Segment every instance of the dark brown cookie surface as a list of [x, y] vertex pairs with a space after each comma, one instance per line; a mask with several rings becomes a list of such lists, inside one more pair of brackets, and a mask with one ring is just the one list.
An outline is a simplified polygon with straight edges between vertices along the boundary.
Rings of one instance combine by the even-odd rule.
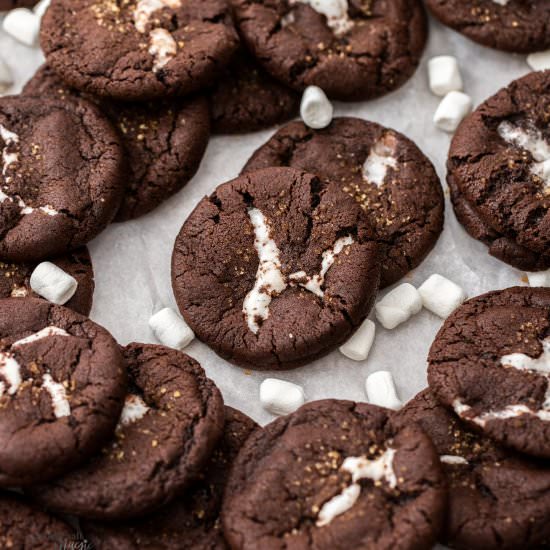
[[[83, 247], [62, 257], [53, 259], [53, 263], [77, 280], [78, 286], [74, 295], [64, 306], [85, 316], [89, 315], [92, 305], [94, 289], [94, 276], [91, 258], [87, 248]], [[37, 264], [14, 264], [0, 262], [0, 298], [16, 297], [21, 298], [30, 297], [39, 298], [30, 288], [30, 277]]]
[[302, 90], [309, 85], [318, 85], [332, 98], [346, 100], [369, 99], [392, 91], [406, 81], [416, 69], [426, 41], [427, 31], [426, 19], [422, 4], [417, 0], [385, 0], [334, 2], [328, 18], [318, 3], [287, 0], [230, 0], [234, 8], [237, 25], [248, 47], [272, 75], [296, 90]]
[[166, 347], [154, 345], [130, 344], [123, 351], [130, 377], [129, 393], [113, 438], [102, 451], [81, 467], [43, 486], [36, 487], [32, 493], [37, 499], [51, 509], [84, 517], [103, 519], [121, 519], [141, 515], [166, 503], [187, 488], [200, 472], [222, 432], [224, 414], [222, 397], [213, 382], [208, 379], [198, 363], [186, 355]]
[[256, 131], [290, 119], [297, 113], [300, 99], [298, 94], [275, 80], [247, 53], [241, 49], [239, 54], [233, 61], [221, 77], [210, 98], [213, 128], [216, 133], [231, 134]]
[[432, 440], [440, 457], [449, 487], [449, 495], [446, 528], [441, 541], [454, 548], [488, 550], [493, 548], [508, 549], [541, 547], [550, 544], [550, 466], [497, 446], [490, 439], [476, 434], [465, 427], [454, 414], [440, 404], [429, 390], [423, 390], [392, 418], [393, 425], [400, 429], [416, 421]]
[[[476, 215], [497, 237], [506, 239], [512, 250], [501, 253], [501, 257], [517, 267], [534, 264], [532, 268], [543, 269], [549, 265], [550, 235], [550, 131], [548, 127], [548, 114], [550, 107], [550, 71], [534, 73], [515, 81], [482, 104], [475, 112], [463, 121], [452, 141], [447, 165], [450, 185], [455, 188], [455, 195], [462, 195]], [[526, 261], [525, 255], [532, 251], [532, 257]], [[521, 247], [514, 253], [513, 244]]]
[[76, 533], [71, 527], [62, 521], [47, 514], [28, 504], [20, 497], [12, 493], [0, 492], [0, 547], [5, 549], [24, 550], [30, 549], [43, 550], [51, 550], [58, 549], [76, 542]]
[[155, 548], [161, 550], [223, 550], [227, 548], [220, 526], [219, 513], [223, 494], [230, 468], [244, 442], [257, 425], [244, 414], [226, 406], [226, 421], [223, 435], [201, 475], [199, 481], [194, 484], [189, 494], [175, 500], [148, 518], [113, 525], [84, 522], [83, 528], [97, 550], [107, 550], [113, 548], [124, 550], [132, 550], [136, 548]]
[[228, 6], [224, 0], [134, 0], [118, 5], [105, 0], [54, 0], [43, 20], [41, 30], [41, 42], [48, 64], [72, 87], [98, 95], [126, 101], [141, 101], [173, 95], [189, 95], [213, 83], [220, 68], [228, 64], [238, 45], [238, 38], [232, 23]]
[[380, 243], [386, 250], [386, 257], [382, 264], [381, 286], [385, 287], [397, 281], [413, 268], [418, 266], [435, 244], [443, 228], [444, 210], [444, 199], [439, 179], [431, 163], [414, 143], [401, 134], [371, 122], [353, 118], [336, 118], [326, 130], [312, 130], [300, 122], [292, 122], [281, 129], [264, 145], [255, 152], [244, 168], [243, 172], [271, 166], [289, 166], [315, 174], [322, 179], [338, 183], [347, 194], [353, 197], [366, 213], [378, 236]]
[[63, 254], [87, 243], [111, 222], [119, 206], [123, 190], [123, 160], [122, 151], [117, 134], [105, 117], [90, 103], [82, 100], [70, 103], [38, 98], [20, 97], [0, 98], [0, 147], [2, 151], [2, 169], [0, 173], [0, 258], [5, 261], [16, 262], [36, 261]]
[[27, 7], [29, 8], [37, 4], [38, 0], [0, 0], [0, 11], [8, 11], [20, 7]]
[[334, 549], [429, 548], [434, 541], [444, 512], [445, 491], [439, 459], [431, 442], [416, 425], [396, 432], [389, 428], [389, 411], [371, 405], [326, 399], [306, 405], [293, 414], [279, 419], [252, 434], [243, 447], [231, 472], [222, 509], [222, 521], [225, 536], [233, 549]]
[[455, 411], [467, 423], [504, 445], [526, 453], [545, 458], [550, 458], [550, 289], [516, 287], [482, 295], [465, 303], [448, 318], [438, 334], [430, 350], [428, 376], [430, 387], [441, 402]]
[[[136, 218], [151, 211], [185, 186], [196, 173], [208, 142], [210, 127], [208, 103], [205, 98], [137, 103], [123, 103], [104, 98], [99, 99], [83, 93], [86, 99], [96, 102], [112, 123], [119, 131], [127, 159], [124, 198], [114, 221], [123, 221]], [[23, 93], [30, 96], [69, 100], [76, 98], [80, 93], [65, 86], [53, 70], [44, 64], [25, 86]]]
[[368, 314], [377, 290], [379, 277], [378, 247], [372, 229], [358, 205], [335, 184], [324, 182], [309, 174], [289, 168], [271, 168], [247, 174], [222, 185], [209, 197], [203, 199], [184, 224], [176, 240], [172, 261], [172, 280], [175, 297], [181, 312], [198, 337], [230, 362], [256, 369], [281, 369], [297, 367], [327, 353], [345, 341]]
[[0, 301], [0, 439], [3, 443], [0, 449], [0, 485], [6, 487], [30, 484], [49, 479], [86, 460], [109, 438], [121, 409], [126, 388], [126, 374], [122, 358], [116, 343], [107, 331], [84, 317], [66, 308], [37, 299], [8, 298]]
[[550, 46], [550, 29], [547, 24], [550, 19], [550, 4], [545, 0], [426, 0], [427, 6], [436, 17], [446, 25], [456, 30], [471, 39], [483, 45], [502, 50], [521, 53], [527, 53], [543, 50]]

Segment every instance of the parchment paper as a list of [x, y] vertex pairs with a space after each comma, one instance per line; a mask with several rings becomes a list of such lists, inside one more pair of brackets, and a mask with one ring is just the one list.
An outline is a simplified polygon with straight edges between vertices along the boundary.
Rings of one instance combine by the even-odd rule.
[[[105, 327], [123, 344], [133, 341], [156, 342], [148, 326], [150, 316], [164, 306], [176, 307], [171, 288], [170, 261], [174, 240], [183, 222], [200, 199], [213, 191], [217, 185], [236, 176], [248, 158], [274, 131], [270, 130], [238, 137], [212, 137], [199, 172], [184, 190], [149, 215], [135, 221], [112, 225], [90, 244], [96, 281], [92, 319]], [[332, 397], [366, 401], [364, 386], [366, 375], [385, 368], [393, 372], [401, 399], [407, 400], [426, 386], [426, 358], [429, 347], [443, 320], [424, 310], [407, 323], [390, 332], [378, 325], [375, 342], [367, 362], [353, 362], [336, 351], [326, 357], [298, 370], [282, 372], [246, 372], [225, 362], [196, 339], [185, 351], [198, 360], [222, 390], [226, 403], [242, 410], [262, 424], [273, 419], [259, 404], [259, 385], [265, 377], [274, 376], [302, 384], [309, 400]], [[459, 59], [466, 90], [477, 105], [512, 80], [529, 72], [525, 57], [497, 52], [478, 46], [432, 20], [429, 44], [416, 75], [398, 91], [376, 101], [336, 105], [336, 115], [350, 115], [369, 119], [393, 128], [412, 138], [434, 163], [443, 182], [450, 136], [434, 128], [432, 117], [440, 99], [430, 93], [427, 83], [427, 60], [436, 55], [453, 54]], [[404, 280], [418, 286], [435, 271], [463, 286], [471, 297], [492, 289], [504, 288], [521, 283], [521, 273], [489, 257], [485, 246], [471, 239], [456, 221], [447, 196], [445, 229], [435, 249], [423, 264]], [[27, 48], [2, 33], [0, 37], [0, 53], [16, 74], [17, 81], [10, 93], [17, 93], [41, 62], [42, 56], [38, 49]]]

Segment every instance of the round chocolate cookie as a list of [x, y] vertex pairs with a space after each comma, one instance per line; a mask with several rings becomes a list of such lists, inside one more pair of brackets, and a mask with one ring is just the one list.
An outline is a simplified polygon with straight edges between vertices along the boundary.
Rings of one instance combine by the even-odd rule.
[[187, 495], [177, 498], [171, 503], [146, 518], [114, 524], [109, 524], [86, 521], [82, 522], [84, 531], [93, 543], [97, 550], [107, 550], [115, 548], [121, 550], [133, 550], [137, 548], [154, 548], [158, 550], [223, 550], [227, 548], [221, 529], [219, 514], [224, 490], [231, 466], [240, 449], [256, 425], [252, 420], [239, 411], [226, 406], [226, 421], [223, 435], [201, 475]]
[[[168, 102], [125, 103], [83, 94], [84, 98], [96, 102], [120, 133], [122, 144], [126, 152], [127, 162], [125, 193], [115, 221], [124, 221], [136, 218], [151, 211], [185, 186], [197, 171], [208, 143], [210, 128], [208, 101], [204, 98], [184, 99], [174, 99]], [[26, 85], [23, 91], [25, 95], [69, 100], [80, 96], [77, 91], [67, 87], [50, 67], [43, 65]]]
[[439, 179], [432, 164], [414, 143], [398, 132], [364, 120], [353, 118], [336, 118], [326, 130], [315, 130], [308, 128], [301, 122], [292, 122], [281, 129], [264, 145], [255, 152], [242, 172], [246, 172], [270, 166], [289, 166], [316, 174], [322, 179], [338, 183], [365, 211], [386, 251], [386, 257], [382, 264], [381, 287], [385, 287], [399, 280], [408, 272], [420, 264], [435, 244], [443, 228], [444, 214], [444, 198]]
[[513, 238], [504, 236], [496, 231], [483, 221], [473, 205], [466, 200], [454, 182], [452, 175], [448, 174], [447, 180], [455, 215], [466, 231], [474, 238], [488, 246], [489, 254], [498, 259], [518, 269], [531, 272], [550, 269], [550, 250], [546, 253], [536, 253], [518, 244]]
[[464, 120], [453, 138], [447, 163], [449, 184], [455, 196], [455, 205], [461, 201], [457, 212], [460, 220], [465, 219], [464, 208], [472, 212], [466, 226], [477, 225], [470, 218], [478, 218], [487, 229], [476, 230], [480, 239], [495, 247], [496, 256], [517, 267], [530, 270], [544, 269], [550, 266], [550, 130], [548, 126], [548, 114], [550, 107], [550, 71], [534, 73], [515, 81], [482, 104], [475, 112]]
[[10, 492], [0, 492], [0, 547], [4, 549], [24, 550], [28, 549], [39, 550], [50, 550], [62, 548], [68, 548], [70, 543], [76, 543], [77, 539], [75, 531], [68, 524], [47, 514], [35, 507], [26, 503], [20, 496]]
[[[86, 316], [91, 312], [94, 289], [94, 276], [92, 262], [87, 248], [83, 247], [64, 256], [53, 259], [53, 263], [77, 280], [78, 286], [74, 295], [64, 306]], [[19, 298], [32, 297], [39, 298], [30, 288], [30, 277], [36, 265], [23, 263], [15, 264], [0, 262], [0, 298], [15, 297]]]
[[398, 428], [417, 422], [432, 440], [440, 457], [448, 483], [449, 493], [447, 519], [442, 541], [452, 547], [474, 550], [533, 548], [550, 546], [550, 466], [497, 446], [490, 439], [478, 436], [463, 426], [456, 417], [438, 402], [429, 390], [423, 390], [392, 418], [392, 424]]
[[249, 54], [242, 49], [239, 54], [228, 68], [220, 79], [210, 98], [213, 128], [216, 133], [232, 134], [256, 131], [290, 119], [298, 112], [300, 98], [298, 94], [277, 81], [267, 74]]
[[527, 53], [542, 50], [550, 46], [550, 29], [548, 25], [550, 18], [550, 4], [545, 0], [426, 0], [426, 4], [430, 10], [441, 22], [482, 45], [510, 52]]
[[420, 0], [353, 0], [328, 3], [309, 0], [231, 0], [238, 28], [249, 49], [274, 77], [299, 91], [310, 85], [320, 86], [331, 98], [345, 100], [361, 100], [383, 95], [402, 85], [415, 71], [424, 48], [427, 36], [426, 16]]
[[368, 314], [378, 289], [380, 266], [378, 248], [373, 231], [358, 205], [335, 184], [321, 181], [315, 176], [289, 168], [271, 168], [244, 175], [218, 187], [212, 195], [203, 199], [184, 224], [176, 240], [172, 261], [172, 284], [180, 311], [197, 336], [228, 361], [253, 369], [285, 369], [297, 367], [326, 354], [347, 340]]
[[183, 96], [201, 90], [212, 83], [219, 75], [219, 69], [229, 63], [238, 46], [238, 37], [232, 23], [229, 7], [225, 0], [131, 0], [120, 4], [105, 0], [53, 0], [43, 20], [41, 30], [41, 42], [48, 64], [72, 87], [98, 95], [126, 101], [141, 101], [175, 95]]
[[122, 407], [126, 386], [126, 374], [121, 354], [115, 341], [107, 331], [84, 317], [64, 307], [34, 298], [7, 298], [0, 301], [0, 448], [0, 486], [7, 487], [26, 485], [50, 479], [85, 461], [102, 446], [111, 434]]
[[231, 471], [222, 508], [222, 523], [225, 536], [231, 547], [243, 550], [286, 548], [325, 550], [346, 549], [430, 548], [435, 541], [443, 518], [446, 493], [439, 458], [429, 438], [415, 425], [396, 431], [389, 426], [389, 410], [366, 404], [358, 404], [348, 401], [324, 400], [305, 405], [295, 413], [276, 420], [263, 429], [253, 432], [239, 454]]
[[504, 445], [535, 456], [550, 458], [550, 289], [540, 288], [516, 287], [485, 294], [468, 301], [454, 312], [445, 322], [430, 349], [428, 376], [430, 387], [441, 402], [455, 411], [465, 422]]
[[130, 377], [130, 388], [114, 436], [95, 457], [79, 468], [44, 485], [33, 487], [33, 496], [50, 509], [83, 517], [102, 519], [122, 519], [142, 515], [166, 503], [182, 492], [199, 474], [222, 433], [224, 418], [223, 400], [219, 391], [197, 362], [183, 353], [158, 345], [132, 344], [123, 349]]
[[123, 190], [123, 155], [116, 132], [96, 107], [86, 101], [65, 102], [29, 97], [0, 97], [0, 140], [2, 169], [0, 175], [0, 257], [3, 261], [18, 262], [31, 262], [57, 256], [84, 245], [103, 230], [112, 220], [120, 204]]

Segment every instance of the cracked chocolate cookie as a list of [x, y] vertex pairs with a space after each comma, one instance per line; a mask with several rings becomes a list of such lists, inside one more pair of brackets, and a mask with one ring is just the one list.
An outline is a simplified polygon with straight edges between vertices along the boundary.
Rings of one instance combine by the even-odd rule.
[[0, 191], [0, 259], [10, 262], [31, 262], [62, 255], [83, 245], [100, 233], [113, 218], [119, 206], [123, 191], [123, 154], [117, 134], [110, 124], [95, 106], [86, 101], [65, 102], [29, 97], [0, 97], [0, 146], [1, 150]]
[[10, 492], [2, 491], [0, 495], [0, 547], [4, 549], [24, 550], [28, 549], [39, 550], [50, 550], [67, 547], [66, 545], [76, 541], [76, 533], [69, 525], [59, 519], [47, 514], [39, 509], [25, 502], [20, 496]]
[[525, 453], [550, 459], [550, 289], [516, 287], [485, 294], [468, 301], [454, 312], [445, 322], [430, 349], [428, 376], [430, 387], [441, 402], [454, 410], [458, 416], [476, 430], [484, 433], [503, 445]]
[[441, 22], [482, 45], [510, 52], [527, 53], [543, 50], [550, 46], [550, 5], [547, 0], [426, 0], [426, 4], [430, 10]]
[[142, 515], [166, 503], [189, 488], [190, 483], [199, 475], [222, 433], [224, 418], [223, 400], [219, 391], [197, 362], [183, 353], [159, 345], [131, 344], [122, 350], [129, 371], [129, 391], [113, 437], [96, 456], [77, 469], [44, 485], [33, 487], [32, 495], [50, 509], [83, 517], [109, 520], [130, 518]]
[[243, 550], [280, 548], [328, 550], [345, 549], [430, 548], [434, 542], [443, 518], [446, 493], [439, 458], [429, 438], [415, 425], [396, 431], [390, 427], [388, 410], [366, 404], [358, 404], [348, 401], [325, 400], [308, 404], [292, 414], [274, 421], [263, 429], [253, 432], [241, 450], [231, 471], [222, 508], [222, 523], [225, 536], [231, 547]]
[[331, 98], [345, 100], [361, 100], [373, 98], [392, 91], [404, 83], [415, 71], [424, 48], [427, 36], [426, 16], [420, 0], [355, 0], [332, 2], [316, 2], [309, 0], [231, 0], [238, 28], [249, 49], [273, 76], [299, 92], [309, 85], [319, 85]]
[[238, 55], [220, 78], [210, 97], [213, 129], [216, 133], [231, 134], [256, 131], [285, 121], [293, 117], [298, 111], [300, 99], [298, 94], [274, 79], [245, 51], [241, 50]]
[[[209, 140], [210, 126], [208, 102], [205, 98], [177, 99], [166, 102], [160, 101], [141, 103], [118, 102], [105, 98], [92, 97], [88, 94], [83, 94], [84, 98], [96, 103], [119, 131], [127, 159], [127, 166], [124, 198], [114, 221], [124, 221], [136, 218], [151, 211], [185, 186], [197, 171]], [[76, 98], [79, 94], [76, 90], [67, 88], [51, 68], [44, 64], [24, 88], [23, 93], [30, 96], [49, 97], [66, 101]]]
[[392, 424], [398, 428], [417, 422], [434, 444], [439, 455], [449, 488], [448, 506], [444, 532], [441, 541], [453, 548], [488, 550], [495, 549], [539, 548], [550, 544], [550, 466], [497, 446], [488, 438], [480, 436], [469, 430], [447, 409], [440, 404], [429, 390], [423, 390], [392, 418]]
[[[82, 247], [67, 255], [49, 260], [77, 280], [78, 286], [74, 295], [64, 306], [85, 316], [89, 315], [92, 306], [94, 287], [94, 276], [92, 263], [87, 247]], [[36, 265], [21, 263], [17, 264], [0, 262], [0, 298], [14, 297], [21, 298], [29, 297], [40, 298], [32, 290], [30, 286], [30, 277]]]
[[337, 185], [320, 180], [315, 176], [290, 168], [270, 168], [246, 174], [217, 188], [211, 196], [203, 199], [184, 224], [176, 240], [172, 261], [172, 285], [180, 311], [197, 336], [220, 355], [235, 364], [255, 369], [287, 369], [302, 365], [326, 354], [345, 342], [367, 316], [377, 292], [380, 272], [378, 246], [371, 228], [359, 205]]
[[532, 271], [547, 269], [550, 265], [550, 132], [548, 126], [548, 114], [550, 110], [550, 71], [530, 74], [513, 82], [485, 102], [461, 124], [452, 141], [447, 164], [449, 182], [458, 219], [473, 236], [488, 245], [491, 254], [517, 268]]
[[250, 434], [257, 426], [255, 422], [239, 411], [226, 406], [226, 421], [223, 435], [197, 481], [186, 496], [178, 497], [168, 505], [146, 518], [122, 523], [110, 524], [86, 521], [82, 522], [84, 531], [93, 543], [97, 550], [108, 550], [114, 548], [121, 550], [132, 550], [136, 548], [155, 548], [159, 550], [226, 550], [227, 546], [221, 530], [219, 515], [223, 494], [231, 466], [242, 446]]
[[66, 308], [33, 298], [0, 300], [0, 441], [0, 486], [11, 487], [30, 484], [50, 479], [85, 461], [102, 446], [111, 434], [121, 410], [126, 389], [126, 373], [122, 357], [114, 340], [107, 331], [84, 317]]
[[292, 122], [281, 129], [264, 145], [255, 152], [243, 170], [244, 173], [269, 166], [289, 166], [315, 174], [323, 180], [335, 182], [362, 207], [375, 229], [381, 245], [385, 250], [386, 256], [382, 263], [381, 287], [385, 287], [399, 280], [408, 272], [420, 264], [435, 244], [443, 228], [444, 214], [444, 198], [439, 179], [432, 164], [414, 143], [398, 132], [364, 120], [353, 118], [335, 118], [329, 127], [323, 130], [312, 130], [300, 122]]
[[125, 101], [141, 101], [174, 95], [185, 96], [203, 89], [212, 84], [219, 75], [219, 70], [229, 63], [238, 46], [238, 37], [234, 28], [226, 0], [132, 0], [122, 3], [105, 0], [53, 0], [43, 20], [41, 30], [41, 42], [48, 64], [72, 87], [98, 95]]

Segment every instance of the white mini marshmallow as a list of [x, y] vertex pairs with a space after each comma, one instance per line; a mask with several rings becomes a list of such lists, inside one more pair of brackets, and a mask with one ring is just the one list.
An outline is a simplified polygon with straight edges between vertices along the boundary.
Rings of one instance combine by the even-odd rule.
[[38, 41], [39, 30], [40, 26], [40, 18], [30, 10], [25, 8], [17, 8], [8, 12], [3, 21], [3, 28], [5, 32], [20, 42], [31, 47], [36, 45]]
[[375, 324], [371, 321], [367, 319], [362, 324], [347, 342], [339, 348], [340, 352], [347, 357], [355, 361], [363, 361], [367, 359], [375, 337]]
[[313, 129], [322, 129], [328, 126], [332, 121], [334, 109], [333, 106], [322, 89], [316, 86], [308, 86], [304, 92], [301, 100], [300, 113], [304, 123], [309, 127]]
[[370, 403], [379, 406], [394, 410], [401, 408], [402, 404], [401, 400], [398, 398], [392, 374], [388, 371], [377, 371], [366, 378], [366, 392]]
[[438, 56], [431, 59], [428, 63], [429, 85], [431, 90], [435, 95], [444, 96], [452, 91], [462, 91], [463, 87], [463, 83], [457, 60], [454, 56]]
[[417, 289], [412, 285], [408, 283], [404, 283], [394, 289], [390, 292], [375, 305], [375, 311], [378, 321], [387, 329], [392, 329], [406, 321], [412, 316], [418, 313], [422, 308], [422, 299]]
[[305, 394], [302, 387], [293, 383], [279, 379], [267, 378], [260, 384], [260, 401], [263, 407], [270, 412], [276, 415], [284, 415], [292, 413], [305, 403]]
[[78, 283], [75, 278], [70, 275], [56, 265], [50, 262], [42, 262], [33, 271], [30, 278], [30, 285], [32, 290], [37, 294], [55, 304], [63, 305], [73, 297], [78, 287]]
[[41, 19], [45, 13], [49, 6], [51, 2], [51, 0], [41, 0], [34, 6], [33, 10], [34, 14]]
[[455, 91], [450, 91], [443, 99], [438, 107], [434, 116], [434, 122], [437, 127], [446, 132], [451, 133], [455, 131], [463, 120], [472, 110], [472, 101], [469, 96], [461, 92]]
[[11, 70], [4, 60], [0, 58], [0, 93], [4, 93], [13, 85], [14, 81], [13, 76]]
[[149, 325], [158, 340], [163, 344], [169, 347], [180, 350], [188, 346], [194, 338], [194, 333], [181, 316], [170, 308], [164, 308], [152, 316], [149, 321]]
[[527, 60], [528, 65], [535, 71], [540, 71], [550, 69], [550, 50], [545, 50], [528, 55]]
[[422, 298], [422, 302], [424, 307], [433, 313], [444, 319], [448, 317], [454, 310], [466, 300], [466, 293], [460, 286], [446, 278], [438, 274], [433, 274], [420, 286], [418, 290]]
[[526, 274], [531, 287], [550, 287], [550, 269], [545, 271], [537, 272], [529, 272]]

